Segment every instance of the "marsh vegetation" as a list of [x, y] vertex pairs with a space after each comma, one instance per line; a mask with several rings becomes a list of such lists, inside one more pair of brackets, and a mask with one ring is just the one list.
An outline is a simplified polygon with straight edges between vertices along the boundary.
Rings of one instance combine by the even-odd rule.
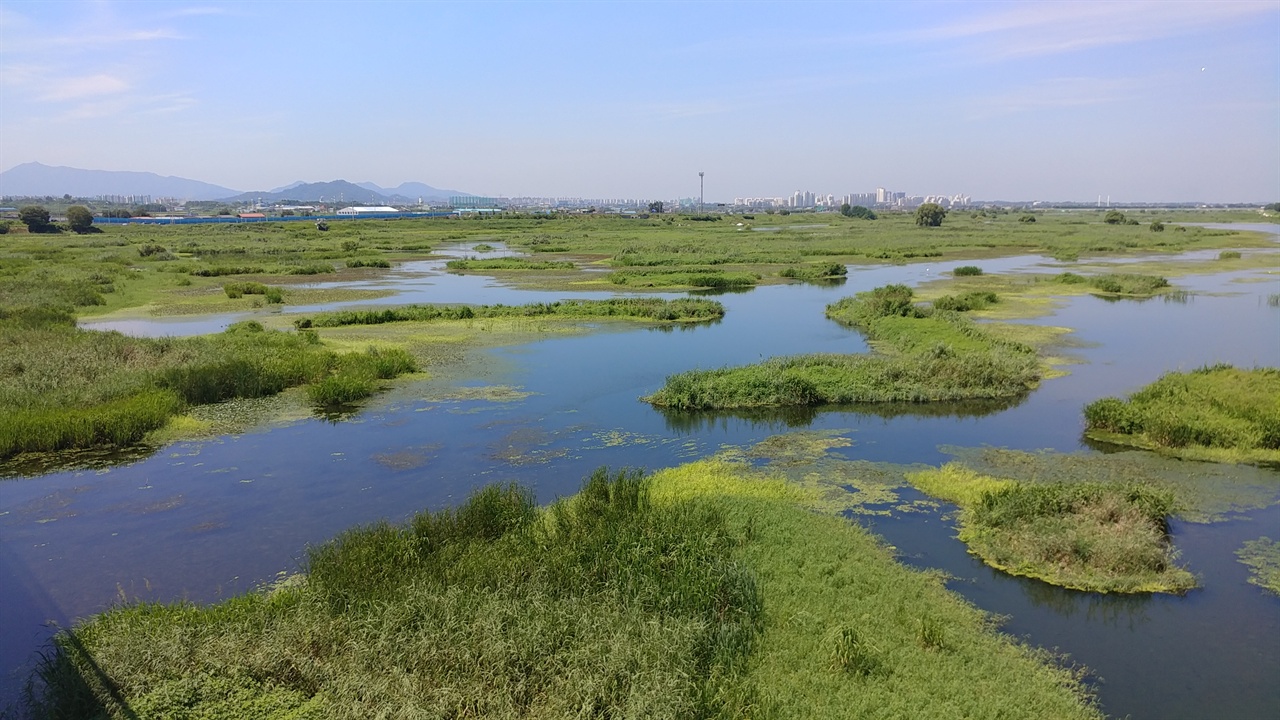
[[1280, 544], [1267, 537], [1261, 537], [1255, 540], [1247, 541], [1236, 553], [1239, 561], [1250, 568], [1249, 582], [1280, 596]]
[[1087, 435], [1094, 439], [1152, 449], [1188, 458], [1251, 462], [1280, 462], [1280, 368], [1240, 369], [1221, 364], [1187, 372], [1170, 372], [1124, 399], [1111, 397], [1091, 402], [1084, 410]]
[[[453, 492], [494, 469], [485, 459], [397, 445], [410, 436], [440, 437], [462, 455], [488, 453], [547, 492], [565, 489], [548, 457], [572, 463], [585, 453], [550, 430], [520, 445], [521, 411], [553, 426], [558, 413], [613, 430], [641, 415], [657, 417], [659, 463], [705, 455], [724, 437], [814, 423], [819, 403], [873, 401], [838, 409], [861, 426], [809, 444], [891, 454], [913, 434], [908, 453], [933, 454], [942, 420], [1010, 442], [1030, 388], [1047, 376], [1042, 349], [1065, 329], [973, 321], [1024, 316], [1027, 301], [1087, 292], [1137, 298], [1166, 292], [1168, 277], [1195, 270], [1129, 262], [1135, 254], [1256, 247], [1267, 242], [1252, 235], [1193, 227], [1164, 233], [1102, 222], [1102, 213], [1036, 213], [1037, 223], [995, 212], [948, 216], [942, 227], [916, 228], [910, 216], [888, 213], [875, 222], [828, 215], [774, 216], [767, 231], [687, 218], [563, 217], [336, 223], [324, 234], [304, 224], [209, 227], [108, 227], [98, 236], [6, 236], [0, 264], [0, 415], [51, 410], [50, 421], [10, 423], [78, 443], [130, 443], [156, 424], [250, 402], [195, 404], [297, 387], [276, 397], [307, 407], [338, 408], [415, 367], [495, 382], [470, 349], [579, 332], [570, 351], [530, 345], [547, 367], [602, 347], [584, 333], [609, 317], [652, 323], [650, 331], [609, 336], [636, 356], [657, 347], [669, 363], [618, 393], [622, 373], [574, 362], [573, 401], [547, 401], [562, 388], [544, 381], [448, 394], [407, 384], [356, 423], [297, 423], [296, 467], [230, 479], [288, 508], [264, 510], [235, 494], [234, 517], [297, 537], [297, 523], [270, 515], [316, 504], [364, 509], [362, 520], [455, 503]], [[709, 460], [660, 472], [648, 481], [628, 473], [592, 478], [578, 498], [539, 510], [519, 487], [486, 490], [456, 510], [353, 530], [307, 552], [303, 576], [212, 606], [127, 604], [69, 630], [44, 672], [51, 683], [38, 708], [144, 716], [197, 709], [209, 715], [365, 716], [383, 711], [549, 715], [581, 710], [666, 716], [1097, 716], [1075, 672], [991, 632], [991, 620], [947, 592], [940, 576], [907, 571], [875, 538], [830, 511], [852, 510], [864, 518], [937, 511], [937, 503], [907, 490], [900, 470], [825, 455], [816, 470], [779, 450], [764, 476], [744, 464]], [[737, 316], [682, 334], [674, 323], [718, 319], [724, 306], [704, 300], [629, 299], [497, 305], [420, 305], [310, 313], [293, 333], [244, 324], [210, 337], [147, 340], [75, 329], [74, 320], [128, 308], [141, 313], [243, 311], [275, 287], [290, 305], [383, 297], [328, 281], [385, 282], [416, 273], [435, 249], [462, 244], [530, 250], [526, 264], [467, 268], [525, 288], [605, 291], [738, 288], [809, 280], [827, 285], [763, 288], [725, 302], [804, 296], [816, 323], [847, 263], [886, 265], [924, 257], [950, 262], [922, 295], [892, 287], [830, 305], [829, 317], [866, 336], [875, 353], [786, 356], [691, 384], [659, 415], [631, 401], [705, 348], [686, 342], [727, 329]], [[1004, 463], [974, 470], [995, 484], [961, 510], [971, 542], [1001, 567], [1066, 585], [1119, 592], [1186, 588], [1190, 575], [1175, 564], [1160, 510], [1216, 520], [1273, 503], [1274, 481], [1223, 474], [1263, 469], [1214, 466], [1181, 473], [1150, 453], [1053, 457], [1005, 452]], [[264, 461], [254, 436], [191, 446], [201, 461], [155, 458], [84, 484], [134, 486], [142, 476], [210, 479], [181, 488], [195, 508], [199, 492], [231, 494], [209, 467]], [[232, 528], [206, 542], [186, 539], [217, 518], [193, 517], [165, 526], [175, 548], [237, 555], [228, 573], [261, 578], [291, 564], [244, 570], [244, 548], [264, 536]], [[5, 530], [60, 519], [39, 541], [98, 537], [103, 525], [72, 518], [67, 512], [13, 508]], [[1000, 257], [1030, 253], [1093, 261], [1069, 274], [1009, 273]], [[757, 336], [784, 350], [797, 340], [787, 317]], [[1075, 600], [1040, 583], [1004, 583], [1055, 603]], [[117, 574], [150, 578], [165, 571], [139, 560]], [[288, 327], [274, 306], [254, 315], [269, 327]], [[338, 521], [291, 548], [355, 522], [344, 508]], [[725, 403], [742, 415], [674, 410]], [[1266, 253], [1250, 253], [1229, 267], [1262, 267]], [[1078, 404], [1071, 404], [1068, 439], [1078, 442]], [[609, 392], [638, 408], [601, 407]], [[924, 403], [944, 397], [977, 397], [973, 404]], [[859, 494], [837, 508], [831, 493]], [[169, 585], [151, 597], [180, 597]]]
[[188, 406], [272, 395], [292, 386], [312, 384], [312, 400], [323, 406], [352, 402], [372, 394], [379, 382], [416, 369], [416, 362], [401, 350], [378, 350], [342, 355], [324, 348], [315, 334], [270, 331], [253, 321], [238, 324], [217, 335], [188, 338], [142, 338], [77, 329], [68, 314], [38, 323], [29, 312], [5, 320], [0, 337], [0, 458], [27, 453], [138, 443]]
[[913, 485], [932, 496], [953, 502], [961, 508], [959, 538], [986, 563], [1011, 574], [1030, 577], [1072, 589], [1100, 592], [1183, 592], [1196, 586], [1195, 576], [1177, 565], [1168, 532], [1168, 517], [1176, 508], [1172, 491], [1154, 486], [1132, 483], [1064, 482], [1036, 483], [999, 479], [981, 475], [955, 463], [937, 469], [907, 474]]
[[720, 303], [706, 299], [686, 298], [671, 300], [652, 298], [616, 298], [603, 300], [567, 300], [548, 303], [535, 303], [518, 306], [492, 305], [478, 306], [412, 305], [374, 310], [336, 311], [294, 321], [299, 328], [382, 324], [392, 322], [427, 322], [437, 320], [463, 320], [508, 317], [555, 317], [580, 319], [621, 318], [665, 322], [705, 322], [722, 318], [725, 310]]
[[587, 710], [604, 716], [840, 718], [893, 708], [891, 714], [930, 717], [961, 711], [967, 717], [1088, 718], [1100, 716], [1076, 675], [991, 630], [988, 618], [946, 591], [937, 577], [904, 569], [869, 534], [834, 517], [813, 515], [805, 491], [737, 464], [706, 461], [645, 478], [637, 473], [596, 471], [577, 495], [539, 510], [526, 490], [513, 486], [484, 488], [455, 510], [418, 514], [402, 527], [382, 523], [349, 531], [309, 551], [304, 574], [265, 590], [210, 606], [144, 604], [119, 607], [61, 633], [28, 699], [34, 717], [288, 714], [294, 717], [364, 717], [391, 714], [569, 717]]
[[827, 307], [827, 317], [862, 331], [879, 353], [863, 355], [811, 355], [775, 358], [752, 366], [690, 371], [670, 376], [661, 390], [643, 399], [655, 406], [685, 410], [882, 402], [932, 402], [1003, 398], [1025, 393], [1039, 382], [1044, 373], [1034, 348], [989, 334], [958, 311], [983, 306], [997, 300], [993, 294], [943, 298], [941, 308], [916, 305], [911, 288], [895, 284], [846, 298]]

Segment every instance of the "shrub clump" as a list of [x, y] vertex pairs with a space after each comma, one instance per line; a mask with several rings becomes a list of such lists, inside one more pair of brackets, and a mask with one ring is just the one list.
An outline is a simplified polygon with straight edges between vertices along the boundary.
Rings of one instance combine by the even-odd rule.
[[983, 275], [983, 269], [977, 266], [961, 266], [953, 269], [953, 275], [958, 276], [978, 276]]

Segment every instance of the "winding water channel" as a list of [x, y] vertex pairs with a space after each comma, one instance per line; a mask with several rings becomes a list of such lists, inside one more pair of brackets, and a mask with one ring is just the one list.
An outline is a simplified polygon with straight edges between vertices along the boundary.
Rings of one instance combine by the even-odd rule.
[[[499, 401], [445, 396], [432, 381], [402, 386], [347, 420], [306, 419], [262, 432], [173, 445], [132, 464], [0, 481], [0, 697], [12, 697], [34, 654], [52, 633], [50, 621], [65, 626], [122, 598], [211, 602], [296, 570], [304, 549], [356, 524], [405, 518], [417, 510], [454, 504], [480, 484], [512, 480], [534, 487], [541, 502], [575, 492], [581, 479], [599, 465], [662, 468], [797, 429], [830, 431], [851, 441], [833, 452], [850, 459], [906, 464], [947, 462], [953, 446], [1098, 453], [1082, 441], [1082, 406], [1098, 397], [1128, 393], [1170, 371], [1217, 363], [1280, 366], [1280, 310], [1266, 301], [1280, 290], [1280, 276], [1257, 271], [1178, 277], [1173, 283], [1191, 294], [1184, 301], [1108, 302], [1090, 295], [1066, 299], [1053, 314], [1029, 322], [1074, 328], [1070, 375], [1048, 381], [1014, 407], [957, 407], [939, 414], [872, 412], [850, 407], [770, 416], [665, 415], [638, 401], [676, 371], [751, 362], [781, 354], [865, 351], [861, 336], [824, 318], [823, 307], [838, 298], [889, 283], [920, 284], [966, 262], [851, 267], [847, 282], [837, 286], [783, 285], [718, 296], [728, 314], [714, 325], [666, 330], [611, 324], [591, 332], [489, 351], [466, 384], [510, 386], [530, 395]], [[905, 563], [949, 571], [953, 588], [984, 609], [1007, 617], [1004, 630], [1037, 646], [1059, 650], [1090, 669], [1106, 713], [1137, 718], [1276, 717], [1280, 709], [1280, 600], [1249, 584], [1233, 553], [1244, 540], [1280, 532], [1280, 472], [1251, 469], [1268, 493], [1267, 508], [1235, 512], [1216, 524], [1173, 523], [1174, 542], [1204, 586], [1184, 596], [1113, 597], [1069, 591], [991, 571], [965, 553], [946, 511], [855, 517], [898, 548]], [[447, 275], [434, 261], [392, 270], [382, 282], [399, 294], [386, 302], [524, 303], [569, 295], [513, 289], [487, 278]], [[181, 324], [142, 320], [114, 328], [142, 334], [212, 333], [237, 317], [219, 317]], [[1064, 270], [1044, 257], [1026, 256], [979, 262], [987, 273]]]

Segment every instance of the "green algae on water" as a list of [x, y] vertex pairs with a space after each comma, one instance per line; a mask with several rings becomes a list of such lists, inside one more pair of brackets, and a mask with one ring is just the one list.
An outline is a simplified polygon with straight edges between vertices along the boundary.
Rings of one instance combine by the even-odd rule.
[[1246, 541], [1236, 554], [1240, 562], [1249, 567], [1250, 571], [1249, 582], [1259, 586], [1275, 594], [1280, 596], [1280, 544], [1265, 536], [1254, 540]]
[[1221, 521], [1233, 514], [1264, 508], [1280, 503], [1280, 472], [1266, 467], [1185, 461], [1141, 451], [1129, 451], [1100, 454], [1012, 450], [1006, 448], [941, 446], [940, 451], [952, 456], [959, 464], [982, 475], [1026, 482], [1134, 482], [1167, 488], [1174, 493], [1176, 501], [1175, 515], [1186, 521], [1204, 523]]

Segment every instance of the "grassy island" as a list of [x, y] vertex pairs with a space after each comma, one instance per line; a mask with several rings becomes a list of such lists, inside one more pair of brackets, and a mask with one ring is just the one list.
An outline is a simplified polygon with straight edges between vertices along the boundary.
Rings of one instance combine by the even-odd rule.
[[403, 527], [381, 524], [354, 530], [309, 551], [304, 574], [271, 588], [202, 608], [186, 603], [123, 605], [60, 633], [29, 699], [34, 717], [236, 717], [351, 718], [401, 716], [728, 718], [738, 717], [807, 718], [867, 717], [1100, 718], [1076, 674], [993, 630], [990, 618], [946, 590], [938, 575], [907, 570], [871, 535], [836, 516], [815, 513], [816, 494], [741, 465], [712, 459], [643, 478], [635, 472], [595, 473], [576, 496], [539, 510], [519, 487], [487, 487], [455, 510], [419, 514]]
[[911, 288], [894, 284], [841, 300], [827, 307], [827, 316], [862, 331], [880, 353], [863, 355], [820, 354], [777, 358], [744, 367], [689, 371], [669, 377], [662, 389], [642, 399], [660, 407], [679, 409], [718, 409], [867, 402], [931, 402], [1012, 397], [1029, 391], [1044, 375], [1035, 348], [991, 335], [961, 313], [999, 301], [993, 293], [941, 297], [930, 307], [915, 305]]
[[272, 395], [292, 386], [307, 385], [308, 395], [317, 406], [332, 407], [368, 397], [382, 381], [417, 369], [415, 361], [403, 350], [370, 348], [363, 352], [340, 354], [324, 348], [315, 334], [270, 331], [253, 321], [239, 323], [216, 335], [188, 338], [133, 338], [116, 333], [76, 329], [70, 316], [44, 310], [37, 312], [0, 313], [0, 447], [0, 459], [28, 452], [45, 452], [137, 443], [189, 406]]
[[1064, 482], [1036, 483], [991, 478], [953, 463], [937, 469], [908, 474], [911, 483], [928, 494], [957, 504], [961, 508], [959, 537], [984, 563], [1011, 574], [1036, 578], [1055, 585], [1085, 591], [1129, 593], [1144, 592], [1183, 592], [1197, 586], [1193, 574], [1175, 565], [1175, 555], [1169, 540], [1167, 518], [1174, 511], [1174, 495], [1170, 490], [1137, 483]]
[[1229, 365], [1220, 364], [1188, 372], [1171, 372], [1125, 399], [1103, 398], [1088, 405], [1084, 410], [1087, 437], [1096, 440], [1139, 447], [1186, 458], [1230, 462], [1280, 462], [1280, 368], [1237, 369]]
[[439, 320], [461, 320], [508, 317], [557, 317], [573, 319], [594, 319], [615, 318], [662, 322], [703, 322], [721, 319], [724, 314], [723, 304], [710, 300], [685, 298], [673, 300], [653, 298], [612, 298], [603, 300], [568, 300], [512, 306], [498, 304], [479, 306], [457, 305], [412, 305], [373, 310], [353, 310], [324, 313], [313, 318], [302, 318], [294, 322], [298, 327], [336, 327], [352, 325], [368, 325], [407, 321], [424, 322]]

